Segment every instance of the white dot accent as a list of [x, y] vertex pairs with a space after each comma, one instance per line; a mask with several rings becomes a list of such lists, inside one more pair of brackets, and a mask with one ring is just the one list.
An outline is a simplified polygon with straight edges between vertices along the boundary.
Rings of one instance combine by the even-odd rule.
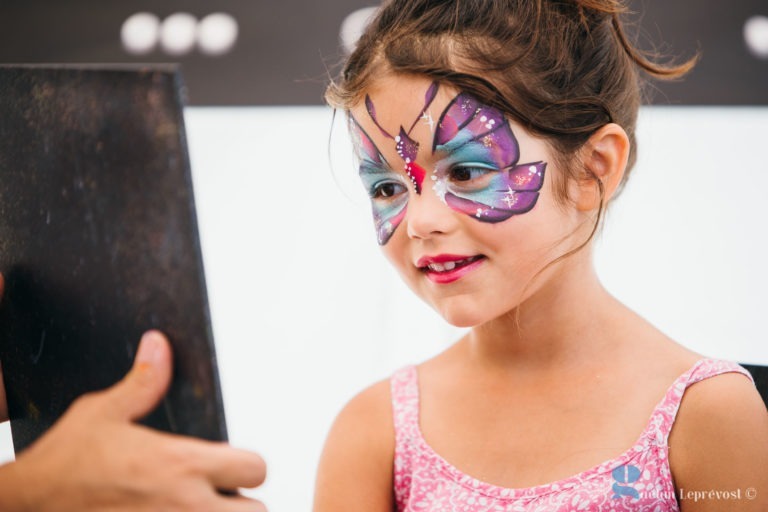
[[155, 48], [159, 40], [160, 20], [153, 14], [145, 12], [141, 12], [133, 15], [126, 19], [121, 28], [121, 38], [124, 49], [128, 52], [135, 55], [143, 55], [152, 52]]

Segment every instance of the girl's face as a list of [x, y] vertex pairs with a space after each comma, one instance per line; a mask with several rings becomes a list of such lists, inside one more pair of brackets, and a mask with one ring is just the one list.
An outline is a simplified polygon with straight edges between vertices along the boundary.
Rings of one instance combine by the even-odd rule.
[[528, 283], [541, 268], [567, 250], [566, 243], [580, 221], [577, 213], [557, 204], [552, 191], [552, 174], [557, 172], [548, 146], [505, 118], [501, 112], [483, 104], [467, 94], [420, 77], [390, 75], [377, 80], [367, 92], [365, 100], [350, 110], [350, 128], [360, 166], [360, 177], [371, 199], [377, 238], [386, 255], [412, 290], [456, 326], [477, 326], [510, 311], [543, 285], [544, 278]]

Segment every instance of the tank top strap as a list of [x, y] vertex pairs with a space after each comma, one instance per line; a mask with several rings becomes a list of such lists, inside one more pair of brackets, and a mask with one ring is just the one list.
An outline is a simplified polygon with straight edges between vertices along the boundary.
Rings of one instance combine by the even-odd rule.
[[698, 361], [687, 371], [678, 377], [669, 388], [664, 397], [655, 408], [646, 432], [647, 436], [655, 440], [658, 444], [666, 446], [673, 425], [684, 394], [687, 388], [696, 383], [709, 378], [726, 373], [734, 372], [743, 374], [754, 383], [751, 374], [737, 363], [731, 361], [707, 358], [703, 358]]
[[411, 491], [414, 467], [418, 464], [419, 448], [419, 395], [417, 370], [415, 366], [407, 366], [395, 372], [391, 378], [391, 390], [395, 436], [395, 444], [393, 480], [394, 493], [397, 506], [397, 510], [404, 510]]
[[419, 399], [417, 371], [416, 367], [411, 365], [400, 369], [393, 374], [391, 378], [391, 391], [393, 411], [393, 417], [396, 434], [411, 430], [413, 428], [418, 426], [418, 417]]

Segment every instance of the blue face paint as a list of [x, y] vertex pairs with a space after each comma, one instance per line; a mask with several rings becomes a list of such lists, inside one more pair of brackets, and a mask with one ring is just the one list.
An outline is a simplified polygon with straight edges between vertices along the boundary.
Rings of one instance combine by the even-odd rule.
[[386, 244], [405, 215], [408, 199], [408, 180], [403, 174], [393, 171], [381, 153], [371, 139], [354, 118], [349, 115], [350, 131], [360, 160], [359, 175], [371, 201], [375, 228], [377, 235], [377, 240], [380, 245]]
[[433, 144], [433, 153], [446, 155], [437, 164], [431, 177], [435, 193], [450, 207], [484, 222], [496, 223], [531, 210], [535, 205], [542, 185], [546, 162], [536, 162], [517, 165], [519, 158], [519, 145], [503, 113], [497, 109], [484, 105], [468, 94], [461, 93], [449, 103], [439, 120]]
[[[449, 207], [483, 222], [496, 223], [531, 210], [536, 204], [543, 182], [546, 162], [519, 163], [519, 145], [506, 118], [501, 111], [483, 104], [468, 94], [461, 93], [450, 102], [441, 116], [435, 132], [432, 151], [439, 159], [431, 175], [432, 189]], [[416, 162], [419, 145], [408, 136], [419, 119], [432, 120], [426, 110], [437, 94], [438, 84], [433, 82], [426, 94], [424, 110], [407, 132], [402, 126], [397, 137], [390, 135], [378, 122], [373, 101], [366, 95], [365, 102], [367, 112], [382, 135], [395, 141], [397, 153], [405, 164], [404, 173], [394, 171], [370, 137], [350, 113], [350, 131], [360, 162], [359, 174], [371, 200], [375, 227], [379, 245], [385, 245], [405, 216], [409, 195], [409, 185], [413, 187], [416, 194], [421, 194], [426, 172]]]

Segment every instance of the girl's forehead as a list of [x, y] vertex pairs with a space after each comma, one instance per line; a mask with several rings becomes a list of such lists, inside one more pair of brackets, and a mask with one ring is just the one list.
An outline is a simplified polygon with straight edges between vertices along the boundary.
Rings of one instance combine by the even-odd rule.
[[[388, 74], [376, 79], [361, 93], [361, 100], [349, 111], [359, 122], [368, 116], [366, 105], [366, 97], [370, 100], [375, 109], [377, 119], [383, 126], [398, 126], [409, 123], [414, 115], [420, 115], [425, 105], [425, 95], [435, 82], [429, 77], [414, 75], [402, 75]], [[440, 84], [437, 88], [437, 93], [427, 109], [433, 116], [437, 116], [459, 92], [455, 87], [445, 84]]]
[[[348, 112], [379, 148], [386, 154], [390, 148], [387, 140], [397, 135], [401, 127], [416, 141], [426, 147], [431, 147], [434, 141], [437, 126], [452, 103], [462, 91], [452, 85], [444, 83], [437, 84], [432, 78], [418, 75], [408, 75], [388, 73], [374, 80], [362, 93], [358, 102]], [[509, 125], [518, 141], [522, 144], [523, 153], [532, 151], [538, 154], [548, 149], [544, 141], [532, 135], [508, 116], [501, 114], [505, 124]], [[427, 100], [430, 90], [436, 84], [436, 91], [432, 100]], [[382, 135], [382, 127], [391, 137]], [[370, 114], [374, 113], [375, 121]]]

